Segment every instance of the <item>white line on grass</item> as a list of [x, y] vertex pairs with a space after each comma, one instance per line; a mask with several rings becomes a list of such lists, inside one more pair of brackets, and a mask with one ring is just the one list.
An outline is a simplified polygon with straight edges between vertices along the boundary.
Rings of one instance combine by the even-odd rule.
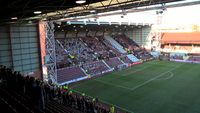
[[178, 68], [179, 67], [181, 66], [177, 66], [177, 67], [171, 69], [163, 73], [159, 74], [159, 75], [152, 78], [148, 80], [143, 83], [132, 88], [130, 89], [133, 91], [143, 86], [156, 79], [162, 76], [167, 73], [172, 71]]
[[99, 80], [95, 79], [94, 80], [102, 83], [105, 84], [111, 85], [115, 87], [118, 87], [130, 90], [132, 90], [132, 88], [122, 86], [110, 83]]
[[122, 75], [122, 76], [126, 76], [137, 72], [140, 71], [141, 71], [151, 66], [147, 66], [142, 68], [141, 68], [134, 71], [132, 71], [128, 73]]
[[177, 66], [172, 65], [168, 65], [164, 64], [154, 63], [148, 62], [147, 64], [155, 65], [162, 66], [173, 67], [171, 66], [175, 67]]
[[[135, 73], [139, 71], [141, 71], [151, 66], [147, 66], [142, 68], [141, 68], [130, 72], [125, 74], [121, 74], [121, 76], [115, 77], [114, 77], [111, 79], [110, 80], [111, 82], [116, 79], [123, 78], [125, 76], [129, 76], [131, 74]], [[109, 82], [105, 82], [98, 79], [100, 78], [97, 78], [93, 80], [97, 81], [107, 84], [111, 85], [116, 86], [116, 85], [108, 83]], [[118, 86], [123, 88], [128, 89], [128, 87], [124, 87], [119, 85]], [[129, 90], [131, 89], [130, 87]]]
[[163, 78], [158, 78], [155, 80], [167, 80], [173, 77], [175, 75], [170, 71], [169, 73], [171, 74], [167, 77]]

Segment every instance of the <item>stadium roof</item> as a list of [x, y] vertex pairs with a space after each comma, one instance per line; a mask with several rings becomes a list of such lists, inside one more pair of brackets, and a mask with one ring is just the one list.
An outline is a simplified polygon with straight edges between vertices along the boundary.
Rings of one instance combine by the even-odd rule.
[[[92, 9], [96, 11], [94, 12], [101, 12], [112, 11], [122, 9], [127, 9], [136, 7], [147, 6], [151, 5], [167, 3], [171, 2], [184, 1], [182, 0], [86, 0], [86, 3], [82, 4], [76, 4], [75, 1], [77, 0], [13, 0], [8, 0], [4, 1], [0, 1], [0, 11], [1, 15], [0, 18], [0, 22], [9, 22], [14, 21], [10, 18], [17, 17], [17, 20], [32, 20], [45, 19], [43, 18], [50, 19], [58, 19], [64, 17], [78, 16], [90, 14]], [[41, 14], [34, 14], [35, 11], [41, 11]]]
[[161, 42], [164, 44], [170, 43], [173, 44], [200, 44], [200, 39], [199, 35], [200, 37], [200, 32], [191, 32], [193, 33], [189, 32], [181, 32], [179, 33], [163, 33], [162, 36]]

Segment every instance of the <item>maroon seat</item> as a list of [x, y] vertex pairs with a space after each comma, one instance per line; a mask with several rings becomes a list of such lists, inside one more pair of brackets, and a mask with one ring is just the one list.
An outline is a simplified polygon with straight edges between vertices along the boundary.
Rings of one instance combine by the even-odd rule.
[[105, 61], [109, 66], [113, 68], [119, 65], [124, 64], [117, 58], [119, 57], [115, 57], [110, 59]]
[[125, 63], [134, 63], [126, 56], [124, 56], [119, 58]]
[[59, 69], [57, 71], [57, 79], [58, 83], [62, 83], [67, 81], [79, 78], [85, 76], [84, 72], [79, 68], [81, 67], [76, 66], [72, 67]]
[[91, 62], [87, 63], [82, 66], [83, 68], [86, 72], [87, 73], [91, 75], [95, 75], [100, 74], [104, 71], [106, 71], [110, 69], [101, 61], [94, 61], [96, 62]]

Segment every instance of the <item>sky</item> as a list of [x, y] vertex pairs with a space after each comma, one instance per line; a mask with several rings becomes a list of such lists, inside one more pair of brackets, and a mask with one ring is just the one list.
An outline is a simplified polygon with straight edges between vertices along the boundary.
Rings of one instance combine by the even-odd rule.
[[174, 24], [178, 25], [182, 24], [180, 25], [196, 24], [200, 24], [200, 5], [194, 5], [192, 6], [187, 6], [183, 7], [171, 8], [167, 9], [163, 14], [162, 21], [163, 24], [169, 24], [167, 25], [171, 24], [169, 25]]

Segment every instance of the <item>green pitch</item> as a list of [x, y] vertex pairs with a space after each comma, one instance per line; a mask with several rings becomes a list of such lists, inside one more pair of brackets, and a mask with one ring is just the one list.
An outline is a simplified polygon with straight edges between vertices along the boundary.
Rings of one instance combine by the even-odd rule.
[[84, 81], [74, 84], [71, 86], [73, 89], [86, 94], [93, 97], [97, 97], [101, 100], [107, 103], [110, 103], [119, 107], [127, 110], [134, 113], [200, 113], [200, 65], [198, 64], [179, 63], [175, 62], [163, 61], [152, 61], [128, 68], [121, 71], [111, 73], [98, 78]]

